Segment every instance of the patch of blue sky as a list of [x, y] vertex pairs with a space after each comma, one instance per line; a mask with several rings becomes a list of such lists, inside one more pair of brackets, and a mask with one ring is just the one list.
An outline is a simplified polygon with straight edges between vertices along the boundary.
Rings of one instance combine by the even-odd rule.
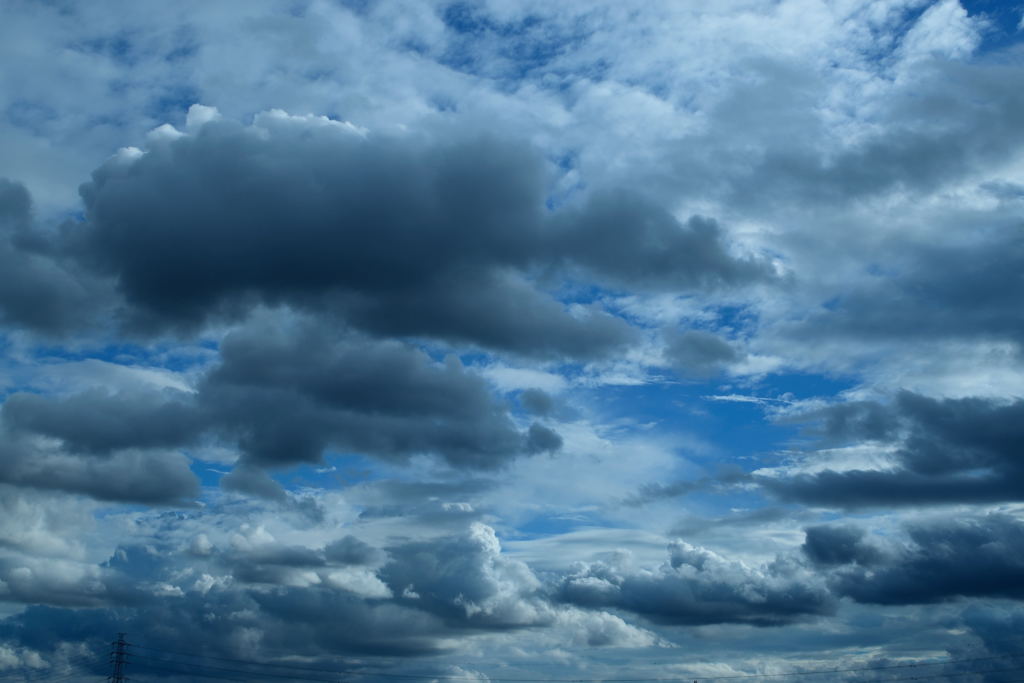
[[[728, 519], [737, 515], [735, 511], [747, 511], [763, 508], [769, 503], [760, 488], [743, 487], [724, 482], [718, 486], [698, 488], [673, 498], [678, 501], [680, 513], [714, 519]], [[665, 520], [678, 529], [679, 519]]]
[[686, 456], [690, 461], [713, 470], [723, 463], [734, 463], [749, 471], [758, 467], [760, 460], [788, 447], [800, 434], [800, 426], [792, 423], [777, 423], [770, 418], [771, 408], [784, 406], [791, 400], [833, 396], [856, 385], [852, 378], [830, 378], [818, 375], [790, 373], [764, 378], [753, 392], [748, 388], [738, 391], [720, 378], [704, 381], [650, 383], [633, 386], [604, 387], [590, 391], [590, 404], [621, 434], [687, 435], [713, 447], [687, 449]]
[[967, 11], [969, 16], [983, 18], [987, 27], [981, 34], [982, 41], [977, 52], [981, 56], [1024, 42], [1024, 4], [1018, 0], [961, 0], [961, 6]]
[[816, 373], [779, 373], [766, 376], [755, 384], [757, 390], [761, 395], [771, 397], [783, 397], [790, 395], [796, 400], [834, 396], [855, 387], [859, 384], [858, 378], [852, 375], [828, 375]]
[[226, 464], [208, 462], [197, 458], [193, 458], [190, 463], [190, 469], [199, 481], [201, 487], [205, 489], [219, 487], [220, 479], [231, 470], [232, 465]]
[[873, 25], [867, 22], [865, 26], [871, 33], [871, 40], [867, 42], [871, 47], [863, 55], [873, 64], [880, 67], [888, 66], [892, 56], [906, 35], [929, 8], [935, 4], [936, 0], [918, 0], [914, 2], [909, 2], [905, 4], [898, 18], [893, 24], [881, 25]]
[[[512, 87], [532, 73], [548, 66], [558, 57], [581, 43], [587, 35], [578, 27], [570, 33], [556, 31], [537, 16], [527, 16], [515, 21], [503, 22], [497, 21], [470, 3], [453, 3], [443, 10], [442, 19], [454, 38], [438, 62], [457, 71], [498, 79], [508, 87]], [[570, 83], [561, 83], [565, 89]]]
[[719, 329], [726, 328], [733, 330], [745, 329], [756, 325], [759, 317], [756, 310], [750, 306], [742, 305], [724, 305], [705, 308], [705, 311], [710, 312], [714, 314], [715, 327]]
[[189, 84], [176, 84], [163, 89], [150, 98], [145, 107], [145, 114], [156, 121], [168, 122], [177, 127], [183, 127], [188, 109], [194, 104], [203, 100], [201, 93], [197, 88]]
[[40, 345], [32, 348], [30, 357], [34, 360], [44, 362], [69, 362], [89, 360], [96, 360], [119, 365], [144, 366], [158, 368], [175, 372], [184, 372], [207, 364], [220, 346], [215, 340], [199, 340], [187, 347], [168, 343], [160, 343], [150, 346], [128, 343], [105, 343], [100, 345], [75, 347]]
[[514, 533], [515, 540], [530, 540], [569, 533], [585, 527], [606, 527], [613, 524], [595, 509], [546, 514], [540, 514], [526, 521], [515, 526]]
[[622, 312], [616, 309], [614, 303], [617, 298], [624, 296], [629, 292], [625, 290], [617, 290], [612, 288], [599, 286], [590, 282], [582, 282], [565, 277], [551, 292], [560, 302], [567, 305], [572, 304], [588, 305], [593, 304], [606, 304], [612, 312], [625, 316]]

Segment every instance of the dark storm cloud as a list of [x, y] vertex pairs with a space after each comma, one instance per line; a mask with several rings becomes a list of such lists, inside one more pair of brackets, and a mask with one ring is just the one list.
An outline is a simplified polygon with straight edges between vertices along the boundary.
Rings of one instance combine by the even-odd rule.
[[911, 544], [905, 550], [890, 557], [883, 563], [874, 560], [869, 567], [860, 566], [845, 568], [832, 576], [830, 584], [837, 593], [865, 603], [892, 604], [932, 603], [963, 597], [998, 597], [1016, 599], [1024, 599], [1024, 558], [1020, 551], [1024, 544], [1024, 524], [1011, 516], [994, 515], [914, 525], [907, 530]]
[[222, 362], [208, 374], [199, 387], [199, 405], [226, 438], [237, 439], [249, 464], [272, 465], [318, 461], [326, 447], [400, 460], [419, 453], [437, 454], [455, 467], [497, 468], [520, 454], [557, 449], [562, 441], [553, 431], [537, 425], [523, 433], [511, 422], [506, 405], [495, 400], [483, 379], [463, 369], [456, 359], [438, 365], [422, 352], [396, 342], [380, 342], [354, 337], [338, 337], [328, 328], [302, 322], [287, 331], [257, 324], [228, 335], [221, 346]]
[[589, 358], [603, 355], [633, 339], [629, 324], [594, 307], [567, 309], [530, 280], [569, 267], [599, 284], [678, 291], [743, 284], [773, 276], [764, 262], [730, 256], [724, 232], [713, 220], [695, 217], [683, 226], [661, 207], [624, 192], [606, 193], [552, 221], [545, 215], [543, 166], [528, 148], [489, 140], [427, 142], [362, 136], [336, 123], [271, 113], [258, 116], [252, 128], [214, 121], [197, 132], [174, 139], [154, 140], [145, 155], [119, 155], [97, 170], [81, 190], [88, 220], [63, 232], [62, 253], [74, 255], [80, 264], [115, 278], [128, 306], [124, 314], [135, 327], [191, 329], [214, 317], [238, 318], [256, 302], [281, 303], [338, 316], [373, 335], [421, 336], [524, 354]]
[[94, 296], [83, 283], [52, 256], [47, 240], [35, 231], [32, 224], [31, 200], [27, 191], [22, 185], [0, 178], [0, 322], [50, 335], [55, 335], [87, 322], [88, 311], [92, 309]]
[[14, 432], [29, 432], [60, 439], [68, 451], [92, 454], [105, 454], [127, 448], [171, 448], [183, 446], [195, 440], [204, 426], [202, 418], [195, 409], [192, 396], [175, 390], [122, 392], [113, 394], [103, 390], [95, 389], [64, 398], [46, 398], [40, 395], [23, 393], [11, 395], [3, 404], [2, 419]]
[[[108, 501], [179, 505], [186, 504], [199, 493], [198, 483], [186, 457], [171, 450], [197, 440], [203, 426], [190, 395], [175, 390], [127, 391], [116, 393], [95, 389], [62, 398], [23, 393], [13, 394], [4, 402], [0, 418], [6, 430], [0, 433], [5, 439], [0, 460], [0, 480], [21, 486], [77, 493]], [[59, 446], [42, 442], [40, 437], [59, 440]]]
[[327, 448], [400, 461], [417, 454], [435, 455], [462, 469], [498, 469], [517, 456], [558, 451], [563, 439], [549, 427], [535, 423], [522, 430], [512, 421], [508, 405], [494, 396], [486, 382], [453, 359], [438, 364], [423, 352], [398, 342], [381, 341], [337, 331], [333, 325], [286, 317], [252, 323], [229, 334], [221, 344], [221, 361], [200, 380], [195, 394], [168, 389], [110, 391], [94, 389], [64, 397], [19, 393], [6, 399], [0, 417], [11, 438], [5, 446], [11, 454], [0, 466], [0, 479], [12, 483], [84, 493], [101, 499], [146, 502], [179, 502], [197, 492], [195, 478], [187, 469], [187, 459], [172, 450], [214, 443], [240, 448], [244, 459], [220, 481], [224, 489], [279, 502], [291, 499], [263, 468], [319, 461]]
[[849, 526], [822, 526], [805, 528], [805, 541], [801, 548], [804, 554], [815, 564], [825, 566], [855, 563], [867, 566], [873, 563], [881, 557], [878, 550], [864, 541], [865, 532], [861, 529]]
[[770, 492], [783, 499], [818, 505], [841, 507], [859, 507], [893, 505], [950, 504], [1024, 500], [1024, 462], [1020, 457], [1020, 444], [1024, 443], [1024, 400], [1004, 402], [981, 398], [935, 399], [908, 392], [900, 392], [890, 406], [871, 402], [825, 409], [811, 415], [824, 423], [827, 434], [853, 441], [891, 439], [888, 443], [895, 446], [896, 468], [887, 470], [831, 470], [788, 477], [756, 477], [757, 481]]
[[107, 456], [79, 456], [43, 448], [28, 441], [0, 433], [5, 439], [0, 445], [0, 481], [19, 486], [81, 494], [106, 501], [160, 505], [186, 505], [199, 493], [198, 480], [190, 469], [187, 457], [173, 453], [126, 450]]
[[739, 623], [757, 626], [778, 626], [835, 611], [834, 600], [821, 581], [794, 563], [779, 560], [760, 568], [749, 567], [741, 563], [730, 561], [708, 550], [677, 540], [670, 547], [670, 560], [654, 572], [602, 562], [588, 564], [564, 579], [557, 593], [562, 600], [585, 607], [611, 607], [636, 613], [658, 623], [684, 625]]

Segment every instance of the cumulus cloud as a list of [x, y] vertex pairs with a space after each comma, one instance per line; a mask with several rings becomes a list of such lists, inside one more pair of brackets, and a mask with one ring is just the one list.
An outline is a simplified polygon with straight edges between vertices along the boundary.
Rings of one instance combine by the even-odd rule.
[[861, 529], [849, 526], [834, 526], [824, 525], [805, 528], [805, 541], [801, 548], [805, 555], [815, 564], [825, 566], [855, 563], [868, 566], [879, 559], [879, 551], [864, 541], [865, 532]]
[[[829, 582], [835, 592], [863, 603], [896, 604], [932, 603], [968, 597], [981, 597], [1020, 599], [1024, 594], [1020, 579], [1024, 564], [1017, 549], [1024, 540], [1024, 525], [1018, 519], [1004, 515], [991, 515], [913, 524], [906, 530], [910, 541], [906, 547], [882, 558], [876, 549], [855, 543], [854, 547], [832, 543], [828, 561], [858, 564], [836, 571]], [[819, 531], [817, 540], [808, 534], [809, 547], [824, 548]]]
[[413, 605], [437, 615], [450, 624], [467, 627], [504, 628], [549, 624], [555, 616], [540, 594], [541, 583], [524, 563], [504, 557], [493, 529], [475, 522], [465, 535], [445, 539], [441, 542], [407, 544], [389, 549], [392, 560], [381, 569], [381, 577], [404, 603]]
[[596, 308], [576, 307], [572, 312], [531, 282], [529, 273], [562, 265], [582, 268], [593, 278], [620, 286], [696, 289], [751, 282], [771, 277], [763, 262], [730, 256], [723, 233], [714, 221], [698, 217], [681, 226], [662, 208], [622, 192], [557, 217], [552, 227], [544, 214], [543, 174], [539, 160], [525, 148], [485, 138], [426, 141], [420, 137], [367, 136], [345, 123], [319, 117], [293, 116], [277, 110], [258, 115], [250, 127], [213, 119], [187, 133], [152, 137], [147, 151], [117, 156], [98, 169], [82, 188], [87, 221], [67, 229], [65, 249], [83, 265], [113, 277], [129, 305], [131, 324], [152, 329], [193, 327], [211, 319], [239, 318], [253, 302], [281, 303], [340, 316], [361, 329], [377, 335], [414, 335], [525, 354], [588, 358], [603, 355], [631, 339], [627, 323]]
[[195, 440], [203, 426], [203, 419], [196, 411], [190, 395], [172, 389], [153, 391], [126, 391], [113, 394], [103, 389], [93, 389], [62, 398], [46, 398], [37, 394], [21, 393], [9, 396], [3, 404], [2, 419], [15, 432], [31, 433], [59, 439], [68, 451], [99, 455], [133, 447], [142, 449], [180, 447]]
[[566, 602], [586, 607], [611, 607], [639, 614], [656, 623], [684, 625], [739, 623], [760, 626], [774, 626], [832, 613], [835, 607], [833, 598], [820, 579], [796, 565], [781, 559], [760, 568], [729, 560], [709, 550], [676, 540], [669, 546], [669, 561], [654, 571], [631, 567], [627, 557], [621, 556], [615, 561], [585, 564], [564, 579], [559, 588], [559, 597]]
[[90, 291], [90, 283], [74, 274], [55, 258], [52, 244], [36, 230], [31, 212], [31, 199], [24, 185], [0, 177], [0, 273], [0, 321], [8, 326], [23, 327], [51, 336], [57, 336], [89, 322], [88, 313], [94, 309], [96, 293]]
[[107, 501], [156, 505], [188, 505], [199, 492], [197, 477], [190, 470], [188, 458], [178, 453], [153, 451], [123, 450], [106, 457], [81, 457], [33, 440], [9, 438], [0, 447], [0, 481], [18, 486], [80, 494]]
[[[0, 52], [22, 67], [0, 73], [0, 145], [11, 180], [0, 185], [0, 676], [75, 676], [64, 664], [104, 652], [118, 630], [176, 651], [364, 672], [569, 679], [688, 675], [756, 675], [939, 654], [1021, 653], [1008, 635], [1021, 626], [1019, 417], [1022, 143], [1018, 14], [951, 0], [622, 3], [251, 3], [231, 14], [202, 3], [14, 3], [0, 28]], [[667, 528], [701, 547], [677, 541], [660, 566]], [[943, 520], [917, 508], [943, 505]]]
[[977, 398], [937, 399], [902, 391], [890, 404], [863, 402], [836, 405], [809, 414], [824, 424], [825, 434], [833, 438], [867, 442], [868, 448], [891, 451], [895, 460], [892, 467], [873, 469], [852, 468], [839, 471], [826, 467], [817, 472], [786, 475], [761, 476], [756, 479], [767, 490], [782, 499], [836, 507], [864, 507], [888, 505], [947, 504], [1020, 500], [1023, 476], [1016, 448], [1024, 436], [1021, 419], [1024, 414], [1024, 402]]
[[381, 342], [354, 336], [337, 336], [333, 329], [303, 321], [290, 329], [275, 328], [272, 324], [254, 325], [232, 333], [222, 342], [220, 363], [201, 381], [198, 403], [225, 436], [236, 440], [249, 462], [263, 466], [301, 462], [317, 462], [327, 446], [399, 460], [417, 454], [437, 454], [456, 467], [496, 468], [523, 453], [558, 449], [561, 440], [550, 429], [537, 425], [522, 433], [511, 420], [507, 407], [492, 396], [485, 381], [465, 369], [454, 357], [438, 364], [423, 352], [397, 342]]

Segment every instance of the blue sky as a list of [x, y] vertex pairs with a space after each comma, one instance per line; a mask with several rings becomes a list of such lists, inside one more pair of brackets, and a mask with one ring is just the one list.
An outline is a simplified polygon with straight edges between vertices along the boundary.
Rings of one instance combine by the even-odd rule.
[[555, 679], [764, 680], [896, 680], [918, 664], [937, 680], [1008, 681], [1020, 678], [1024, 524], [1021, 273], [1024, 262], [1024, 4], [983, 0], [730, 0], [712, 3], [533, 2], [20, 2], [4, 6], [0, 116], [0, 678], [30, 680], [102, 680], [110, 638], [128, 632], [132, 680], [311, 679], [333, 670], [358, 681]]

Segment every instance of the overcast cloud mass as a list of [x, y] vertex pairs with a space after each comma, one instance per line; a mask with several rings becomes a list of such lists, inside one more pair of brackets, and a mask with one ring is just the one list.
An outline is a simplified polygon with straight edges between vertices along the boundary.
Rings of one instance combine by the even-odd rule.
[[854, 682], [920, 679], [998, 683], [1024, 679], [1024, 4], [1010, 0], [721, 0], [711, 3], [511, 0], [63, 1], [6, 0], [0, 6], [0, 461], [0, 680], [107, 680], [109, 641], [126, 632], [132, 681], [257, 680], [829, 680]]

